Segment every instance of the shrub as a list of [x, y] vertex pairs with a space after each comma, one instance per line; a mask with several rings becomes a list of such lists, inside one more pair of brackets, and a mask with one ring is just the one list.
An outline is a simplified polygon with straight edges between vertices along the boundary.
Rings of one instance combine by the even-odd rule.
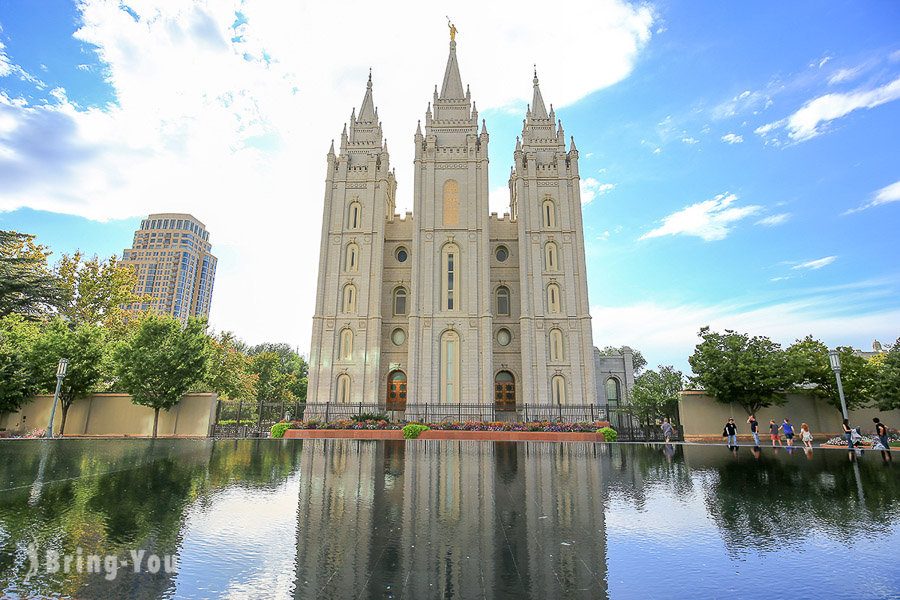
[[430, 430], [428, 426], [416, 423], [410, 423], [402, 428], [405, 439], [414, 439], [418, 437], [422, 432]]
[[603, 434], [605, 442], [613, 442], [617, 441], [617, 432], [610, 427], [603, 427], [596, 432]]
[[369, 421], [387, 421], [389, 416], [385, 413], [362, 413], [358, 415], [351, 416], [351, 420], [360, 422]]
[[280, 422], [273, 425], [271, 429], [271, 438], [283, 438], [284, 434], [287, 429], [291, 428], [291, 424], [286, 422]]

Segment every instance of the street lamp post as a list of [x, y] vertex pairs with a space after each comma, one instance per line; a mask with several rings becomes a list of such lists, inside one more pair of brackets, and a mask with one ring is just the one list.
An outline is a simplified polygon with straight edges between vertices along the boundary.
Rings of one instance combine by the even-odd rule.
[[841, 362], [838, 350], [830, 350], [828, 353], [830, 365], [835, 374], [837, 383], [843, 416], [844, 419], [849, 419], [840, 375], [841, 367]]
[[57, 382], [49, 424], [47, 432], [47, 437], [53, 438], [53, 425], [55, 414], [57, 404], [62, 381], [66, 374], [68, 359], [64, 358], [60, 358], [58, 365], [57, 376]]

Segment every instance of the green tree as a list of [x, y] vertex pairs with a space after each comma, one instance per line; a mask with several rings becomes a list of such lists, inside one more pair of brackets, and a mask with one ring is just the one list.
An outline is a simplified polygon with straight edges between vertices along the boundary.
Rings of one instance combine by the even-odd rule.
[[248, 399], [256, 396], [256, 378], [249, 372], [252, 359], [238, 349], [243, 345], [232, 332], [223, 332], [218, 335], [212, 335], [208, 337], [210, 361], [208, 375], [205, 382], [212, 391], [231, 399]]
[[209, 352], [204, 321], [190, 318], [185, 326], [173, 318], [149, 315], [131, 337], [116, 350], [116, 371], [121, 389], [131, 395], [134, 403], [154, 408], [153, 438], [157, 438], [159, 410], [170, 410], [195, 384], [204, 380], [207, 375]]
[[893, 345], [888, 347], [886, 352], [876, 355], [869, 360], [869, 367], [872, 384], [872, 395], [879, 409], [884, 411], [900, 409], [900, 338], [898, 338]]
[[23, 324], [21, 315], [11, 315], [0, 320], [0, 413], [15, 412], [23, 405], [32, 399], [36, 391], [37, 387], [27, 360], [27, 351], [32, 340], [24, 340], [21, 330], [29, 324]]
[[250, 371], [258, 376], [256, 384], [257, 400], [260, 405], [265, 402], [294, 402], [296, 398], [290, 388], [295, 378], [293, 373], [283, 371], [281, 367], [282, 363], [278, 353], [271, 351], [265, 351], [252, 357], [250, 361]]
[[[811, 336], [798, 340], [785, 350], [795, 386], [804, 392], [814, 395], [826, 401], [838, 411], [842, 412], [840, 398], [835, 375], [830, 366], [827, 346]], [[871, 378], [866, 359], [856, 355], [852, 347], [838, 347], [841, 364], [841, 379], [848, 411], [865, 406], [871, 399]]]
[[[647, 363], [647, 361], [639, 350], [632, 349], [633, 365], [633, 371], [635, 376], [639, 375]], [[600, 352], [601, 355], [612, 356], [624, 354], [624, 346], [619, 347], [609, 346], [605, 346]]]
[[672, 421], [678, 413], [679, 394], [684, 388], [684, 375], [672, 366], [658, 365], [659, 371], [648, 370], [636, 378], [634, 385], [628, 394], [627, 400], [644, 423], [649, 425], [666, 416]]
[[16, 313], [34, 318], [47, 313], [60, 302], [60, 290], [56, 280], [47, 268], [47, 258], [51, 253], [47, 247], [33, 243], [36, 236], [10, 231], [0, 231], [0, 317]]
[[57, 380], [56, 375], [59, 358], [68, 358], [67, 372], [60, 388], [59, 401], [61, 410], [60, 435], [64, 434], [68, 411], [74, 401], [95, 391], [103, 378], [105, 358], [105, 332], [100, 326], [86, 323], [74, 325], [58, 318], [43, 327], [32, 345], [28, 359], [40, 392], [53, 394]]
[[137, 274], [131, 266], [119, 266], [115, 254], [108, 259], [101, 259], [95, 255], [91, 260], [84, 260], [84, 254], [79, 251], [72, 255], [64, 255], [56, 265], [55, 270], [62, 293], [62, 302], [59, 309], [60, 315], [74, 323], [102, 324], [114, 328], [128, 320], [128, 313], [122, 306], [136, 302], [151, 302], [151, 298], [138, 296], [134, 291], [137, 281]]
[[[278, 355], [278, 372], [284, 375], [292, 375], [285, 384], [293, 397], [300, 401], [305, 403], [307, 387], [308, 364], [303, 356], [287, 344], [281, 343], [264, 343], [252, 347], [246, 353], [253, 358], [264, 353], [270, 352]], [[257, 370], [251, 371], [260, 374], [260, 379], [265, 381], [266, 375]]]
[[702, 327], [699, 334], [703, 341], [696, 346], [693, 355], [688, 359], [694, 374], [693, 382], [719, 402], [728, 404], [734, 402], [742, 406], [748, 415], [757, 413], [761, 408], [773, 405], [782, 405], [786, 400], [784, 392], [792, 387], [793, 379], [786, 355], [779, 345], [762, 336], [750, 337], [746, 334], [728, 330], [723, 334], [712, 332], [709, 327]]

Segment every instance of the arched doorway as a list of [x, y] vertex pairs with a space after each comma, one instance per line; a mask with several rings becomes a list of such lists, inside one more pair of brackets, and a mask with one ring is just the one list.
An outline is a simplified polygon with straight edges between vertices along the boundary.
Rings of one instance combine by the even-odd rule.
[[515, 382], [513, 375], [508, 371], [499, 371], [495, 378], [495, 406], [496, 410], [509, 411], [514, 411], [516, 407]]
[[399, 370], [395, 370], [388, 375], [386, 409], [391, 410], [401, 411], [406, 409], [407, 389], [407, 378], [405, 373]]

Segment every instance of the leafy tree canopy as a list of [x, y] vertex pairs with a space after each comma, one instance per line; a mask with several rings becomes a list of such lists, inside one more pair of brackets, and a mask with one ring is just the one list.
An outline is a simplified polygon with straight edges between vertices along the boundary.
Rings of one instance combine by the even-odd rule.
[[900, 409], [900, 338], [898, 338], [893, 345], [886, 348], [887, 351], [873, 357], [869, 362], [872, 381], [872, 394], [880, 410], [885, 411], [889, 410]]
[[74, 323], [102, 324], [114, 327], [128, 320], [129, 313], [121, 306], [136, 302], [150, 302], [152, 298], [140, 296], [134, 293], [137, 282], [137, 274], [131, 266], [118, 266], [116, 255], [112, 256], [108, 259], [100, 259], [97, 255], [86, 261], [83, 253], [77, 252], [72, 255], [64, 255], [56, 265], [55, 270], [62, 292], [62, 303], [59, 310], [60, 315]]
[[0, 231], [0, 317], [12, 314], [20, 314], [35, 318], [47, 313], [60, 303], [60, 291], [57, 281], [47, 267], [47, 258], [51, 253], [47, 247], [33, 243], [35, 236], [11, 231]]
[[643, 373], [636, 378], [634, 385], [629, 392], [627, 399], [644, 423], [651, 424], [664, 417], [668, 417], [671, 421], [677, 414], [679, 394], [684, 388], [684, 375], [672, 366], [658, 365], [658, 372], [651, 369]]
[[256, 396], [256, 385], [257, 375], [250, 372], [251, 360], [246, 354], [239, 349], [242, 344], [233, 333], [225, 331], [217, 335], [210, 335], [208, 339], [209, 347], [209, 372], [205, 382], [212, 391], [231, 399], [240, 399], [247, 400]]
[[792, 387], [793, 381], [792, 373], [785, 353], [778, 344], [763, 336], [750, 337], [746, 334], [728, 330], [723, 334], [711, 331], [709, 327], [702, 327], [699, 333], [702, 342], [696, 346], [693, 355], [688, 359], [694, 374], [693, 382], [708, 393], [715, 400], [722, 403], [738, 403], [748, 414], [755, 414], [761, 408], [775, 404], [782, 405], [786, 400], [784, 392]]
[[149, 315], [131, 337], [116, 350], [116, 369], [121, 389], [130, 394], [134, 403], [154, 408], [153, 438], [157, 436], [159, 411], [171, 409], [193, 386], [207, 377], [209, 351], [204, 321], [190, 318], [185, 326], [174, 318]]
[[[787, 348], [786, 352], [795, 386], [826, 401], [838, 411], [842, 412], [839, 392], [835, 375], [830, 366], [827, 346], [810, 335]], [[838, 347], [841, 364], [841, 379], [848, 411], [867, 405], [871, 398], [871, 378], [866, 359], [856, 355], [852, 347]]]

